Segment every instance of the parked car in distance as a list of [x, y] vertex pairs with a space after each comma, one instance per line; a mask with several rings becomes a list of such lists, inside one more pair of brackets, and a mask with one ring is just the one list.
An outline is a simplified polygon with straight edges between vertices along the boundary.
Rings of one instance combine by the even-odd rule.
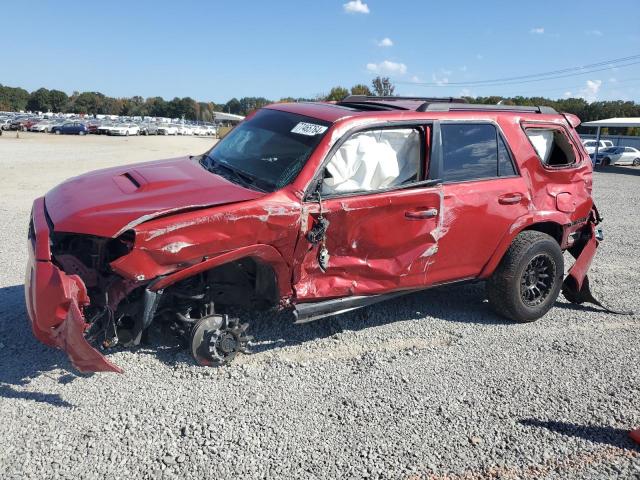
[[154, 123], [145, 123], [140, 125], [140, 134], [143, 135], [158, 135], [158, 125]]
[[[594, 140], [587, 139], [582, 141], [582, 143], [586, 150], [588, 154], [592, 154], [595, 152], [595, 148], [598, 142]], [[614, 147], [613, 142], [609, 140], [600, 140], [598, 149], [600, 150], [605, 148]]]
[[36, 123], [40, 119], [29, 117], [18, 117], [13, 120], [10, 125], [10, 130], [28, 131], [32, 125]]
[[48, 133], [52, 133], [52, 132], [54, 128], [62, 126], [67, 121], [60, 119], [53, 119], [55, 120], [51, 120], [49, 124], [45, 126], [45, 132]]
[[61, 125], [53, 127], [51, 131], [56, 135], [65, 134], [69, 134], [86, 135], [88, 132], [87, 128], [85, 124], [81, 122], [66, 122]]
[[194, 133], [189, 125], [179, 125], [177, 130], [177, 134], [180, 135], [191, 135]]
[[32, 125], [29, 130], [33, 132], [46, 132], [51, 122], [47, 120], [42, 120]]
[[135, 124], [130, 123], [126, 124], [115, 125], [109, 128], [108, 135], [117, 135], [121, 136], [140, 135], [140, 127]]
[[[598, 152], [595, 164], [604, 166], [611, 165], [625, 165], [640, 166], [640, 150], [632, 147], [621, 147], [610, 147]], [[594, 153], [590, 155], [591, 159], [593, 160]]]
[[[255, 111], [212, 148], [200, 155], [101, 170], [69, 179], [34, 201], [28, 232], [29, 256], [25, 286], [27, 308], [34, 334], [43, 342], [66, 351], [75, 367], [83, 371], [122, 371], [104, 355], [110, 346], [137, 346], [149, 325], [163, 325], [183, 339], [200, 365], [224, 365], [247, 348], [246, 326], [230, 315], [238, 307], [251, 311], [278, 309], [289, 311], [296, 324], [374, 304], [406, 293], [458, 282], [484, 281], [490, 306], [501, 316], [516, 322], [532, 322], [548, 313], [561, 291], [568, 300], [579, 304], [588, 290], [586, 275], [600, 241], [599, 216], [591, 195], [593, 167], [576, 134], [579, 118], [546, 107], [475, 105], [453, 99], [349, 96], [339, 103], [279, 103]], [[565, 279], [563, 251], [577, 259]]]
[[157, 134], [160, 135], [177, 135], [178, 133], [178, 126], [173, 124], [160, 124], [157, 128]]

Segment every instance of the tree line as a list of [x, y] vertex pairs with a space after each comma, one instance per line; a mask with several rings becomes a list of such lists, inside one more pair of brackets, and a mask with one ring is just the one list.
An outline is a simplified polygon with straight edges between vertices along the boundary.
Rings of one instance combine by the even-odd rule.
[[[0, 85], [0, 111], [28, 111], [59, 112], [83, 114], [102, 114], [128, 116], [147, 116], [181, 118], [191, 120], [212, 121], [214, 112], [224, 112], [241, 115], [245, 115], [274, 101], [263, 97], [252, 97], [234, 98], [223, 104], [217, 104], [213, 102], [199, 102], [189, 97], [175, 98], [168, 100], [158, 96], [145, 98], [138, 96], [123, 98], [110, 97], [98, 92], [73, 92], [71, 96], [60, 90], [42, 88], [29, 92], [23, 88]], [[541, 97], [529, 97], [519, 96], [513, 97], [490, 96], [486, 97], [465, 97], [470, 103], [517, 105], [547, 105], [553, 107], [558, 111], [576, 114], [583, 122], [614, 117], [640, 117], [640, 104], [623, 100], [588, 102], [582, 98], [552, 99]], [[286, 97], [275, 101], [284, 102], [313, 101], [338, 101], [349, 95], [394, 96], [395, 87], [388, 77], [375, 77], [370, 86], [363, 84], [356, 84], [350, 88], [335, 86], [327, 93], [319, 94], [312, 98], [300, 98]], [[622, 133], [640, 134], [640, 132], [630, 130]]]

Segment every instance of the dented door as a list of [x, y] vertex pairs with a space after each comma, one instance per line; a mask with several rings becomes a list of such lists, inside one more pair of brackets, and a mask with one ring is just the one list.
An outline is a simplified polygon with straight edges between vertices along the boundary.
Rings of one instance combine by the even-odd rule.
[[301, 232], [296, 254], [297, 265], [294, 270], [294, 288], [299, 301], [309, 301], [342, 296], [372, 294], [419, 287], [429, 284], [429, 271], [438, 250], [437, 242], [442, 198], [441, 186], [431, 187], [417, 187], [394, 191], [346, 196], [322, 200], [323, 215], [329, 222], [324, 243], [328, 256], [325, 272], [321, 269], [318, 256], [322, 246], [322, 242], [315, 245], [308, 241], [307, 234], [318, 221], [320, 210], [318, 203], [310, 202], [304, 205]]

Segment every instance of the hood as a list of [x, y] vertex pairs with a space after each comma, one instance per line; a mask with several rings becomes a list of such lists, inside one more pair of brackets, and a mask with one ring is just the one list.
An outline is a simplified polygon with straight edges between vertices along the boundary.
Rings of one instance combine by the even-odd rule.
[[67, 180], [50, 191], [45, 196], [46, 210], [53, 223], [55, 231], [88, 234], [105, 237], [114, 237], [143, 222], [162, 215], [188, 209], [207, 207], [255, 199], [266, 194], [246, 188], [206, 171], [195, 159], [183, 158], [130, 165], [96, 171]]

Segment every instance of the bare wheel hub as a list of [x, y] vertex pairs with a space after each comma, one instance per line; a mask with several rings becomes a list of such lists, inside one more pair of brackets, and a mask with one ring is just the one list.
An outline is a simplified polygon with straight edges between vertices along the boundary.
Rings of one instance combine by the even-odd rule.
[[205, 366], [221, 366], [229, 363], [234, 359], [238, 352], [247, 353], [247, 346], [251, 338], [245, 334], [248, 324], [240, 324], [238, 318], [230, 318], [226, 315], [213, 314], [202, 318], [196, 322], [192, 330], [191, 339], [191, 352], [198, 364]]

